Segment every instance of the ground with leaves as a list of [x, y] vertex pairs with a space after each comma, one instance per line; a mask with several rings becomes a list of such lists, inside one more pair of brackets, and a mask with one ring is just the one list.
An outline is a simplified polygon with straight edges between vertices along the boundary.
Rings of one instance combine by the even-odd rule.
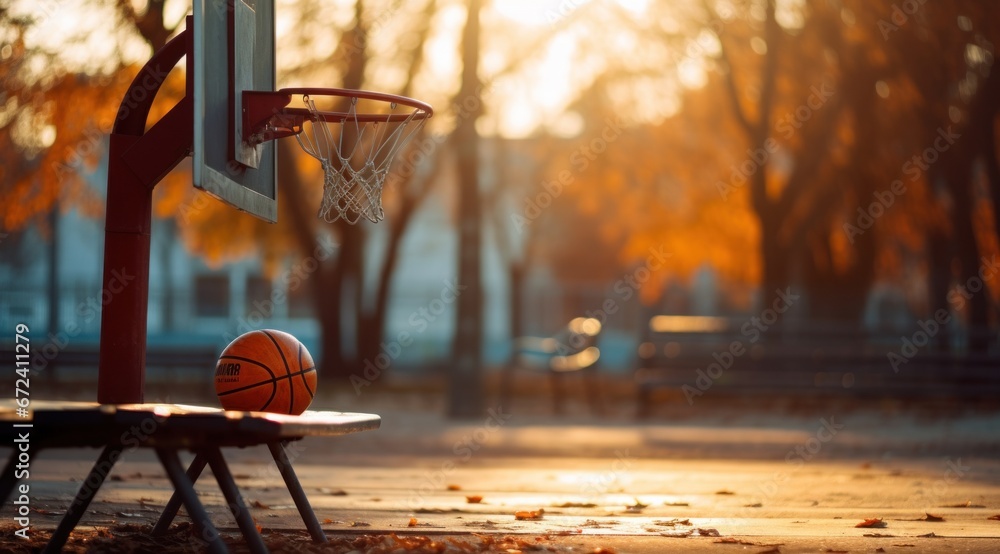
[[[329, 440], [308, 439], [292, 445], [291, 456], [330, 543], [312, 544], [264, 448], [227, 451], [234, 475], [272, 552], [562, 552], [571, 553], [750, 552], [1000, 552], [1000, 449], [995, 432], [1000, 416], [987, 411], [922, 412], [894, 409], [863, 410], [824, 406], [784, 413], [719, 409], [675, 421], [657, 420], [639, 424], [625, 416], [553, 418], [530, 406], [516, 410], [497, 431], [481, 422], [449, 423], [423, 402], [379, 402], [373, 397], [369, 410], [384, 415], [382, 430]], [[149, 451], [128, 452], [73, 535], [68, 552], [199, 552], [182, 511], [169, 537], [152, 541], [146, 533], [171, 494], [168, 482]], [[97, 451], [45, 451], [32, 466], [32, 544], [12, 539], [12, 529], [4, 527], [0, 551], [27, 552], [41, 544], [56, 524]], [[211, 516], [236, 553], [244, 550], [219, 490], [207, 472], [197, 487]], [[842, 427], [824, 443], [820, 419]], [[362, 401], [343, 399], [343, 408], [359, 411]], [[6, 523], [12, 514], [9, 507], [1, 512]]]

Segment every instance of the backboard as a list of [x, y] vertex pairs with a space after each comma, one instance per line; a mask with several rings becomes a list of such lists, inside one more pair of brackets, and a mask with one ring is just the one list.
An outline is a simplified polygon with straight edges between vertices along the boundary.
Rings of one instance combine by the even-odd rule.
[[275, 90], [275, 25], [273, 0], [193, 0], [194, 37], [193, 58], [194, 139], [193, 144], [193, 184], [239, 209], [270, 222], [277, 220], [276, 150], [274, 141], [270, 141], [254, 147], [247, 147], [242, 140], [241, 92], [245, 90], [270, 91]]

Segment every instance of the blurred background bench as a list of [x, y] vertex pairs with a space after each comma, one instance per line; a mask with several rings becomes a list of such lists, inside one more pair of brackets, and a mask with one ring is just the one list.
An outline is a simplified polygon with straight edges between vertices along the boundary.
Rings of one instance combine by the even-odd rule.
[[589, 406], [594, 413], [603, 413], [596, 373], [600, 354], [597, 343], [602, 327], [600, 322], [593, 318], [576, 317], [557, 333], [549, 337], [519, 337], [514, 339], [511, 360], [502, 370], [501, 383], [501, 401], [503, 407], [510, 408], [514, 375], [517, 371], [528, 371], [546, 374], [549, 378], [554, 414], [564, 413], [564, 378], [572, 374], [580, 375]]
[[[794, 323], [755, 326], [747, 319], [674, 315], [656, 315], [649, 320], [646, 335], [638, 347], [636, 377], [638, 417], [650, 416], [657, 391], [668, 389], [681, 392], [689, 403], [712, 390], [729, 389], [752, 394], [780, 392], [910, 397], [923, 396], [978, 397], [1000, 393], [1000, 358], [997, 354], [996, 334], [986, 330], [966, 331], [960, 336], [943, 330], [924, 341], [919, 328], [904, 330], [866, 330], [842, 324]], [[961, 347], [974, 334], [987, 340], [991, 348], [986, 352], [967, 352]], [[913, 346], [904, 352], [904, 336]], [[894, 366], [890, 353], [898, 355]]]

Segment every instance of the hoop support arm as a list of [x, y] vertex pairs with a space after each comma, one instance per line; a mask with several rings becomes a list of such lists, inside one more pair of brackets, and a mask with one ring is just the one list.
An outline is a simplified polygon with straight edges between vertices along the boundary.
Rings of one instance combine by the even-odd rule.
[[362, 123], [399, 123], [414, 119], [425, 119], [433, 116], [433, 109], [429, 104], [407, 97], [371, 91], [313, 87], [309, 88], [287, 88], [276, 91], [242, 91], [243, 141], [251, 145], [296, 135], [302, 132], [302, 126], [305, 121], [313, 119], [313, 114], [306, 108], [289, 108], [293, 95], [337, 97], [356, 102], [359, 98], [394, 105], [403, 105], [415, 110], [413, 115], [396, 113], [380, 114], [327, 111], [318, 112], [319, 118], [327, 122], [341, 123], [352, 120]]

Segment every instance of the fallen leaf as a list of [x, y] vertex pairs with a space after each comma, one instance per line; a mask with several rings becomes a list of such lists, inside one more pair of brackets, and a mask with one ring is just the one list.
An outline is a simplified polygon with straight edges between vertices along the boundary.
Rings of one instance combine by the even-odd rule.
[[697, 530], [698, 534], [702, 536], [717, 537], [721, 536], [718, 530], [713, 528], [698, 528]]
[[881, 518], [867, 518], [862, 522], [855, 525], [856, 528], [883, 528], [887, 527], [887, 523]]
[[408, 527], [415, 527], [418, 525], [418, 521], [417, 518], [413, 518], [411, 517], [408, 523]]
[[935, 533], [931, 532], [926, 534], [921, 535], [917, 535], [917, 537], [922, 538], [940, 538], [940, 536], [937, 536]]
[[482, 502], [483, 498], [482, 496], [478, 495], [467, 495], [466, 497], [467, 503], [472, 504], [478, 504]]
[[942, 522], [946, 520], [941, 516], [936, 515], [928, 513], [924, 513], [926, 517], [921, 521], [936, 522]]
[[965, 501], [967, 502], [941, 506], [948, 508], [985, 508], [985, 506], [983, 505], [974, 504], [970, 501]]
[[891, 534], [873, 533], [867, 533], [862, 535], [865, 537], [876, 538], [892, 538], [896, 536]]
[[758, 508], [762, 507], [762, 503], [758, 502], [757, 503], [753, 503], [744, 505], [744, 507], [749, 508]]
[[781, 551], [779, 547], [775, 546], [767, 550], [756, 553], [758, 554], [781, 554]]
[[691, 505], [687, 502], [667, 502], [669, 503], [664, 503], [664, 505], [674, 507], [687, 507]]
[[689, 519], [673, 519], [669, 520], [662, 520], [654, 521], [652, 525], [673, 527], [679, 525], [691, 526], [692, 524]]
[[714, 543], [727, 544], [752, 545], [756, 545], [754, 542], [743, 539], [739, 539], [734, 537], [726, 537], [713, 541]]
[[370, 527], [370, 523], [358, 521], [355, 521], [351, 523], [351, 527]]
[[875, 550], [876, 553], [885, 553], [886, 551], [881, 547], [880, 547]]
[[445, 488], [449, 491], [457, 491], [461, 490], [461, 486], [456, 484], [450, 484]]
[[516, 520], [539, 520], [543, 518], [544, 510], [540, 508], [541, 509], [530, 511], [518, 511], [514, 514]]
[[325, 524], [333, 524], [334, 522], [335, 521], [330, 518], [326, 518], [323, 522]]
[[734, 495], [735, 493], [731, 491], [727, 490], [720, 490], [715, 492], [716, 495]]
[[990, 516], [986, 519], [989, 520], [996, 520], [1000, 521], [1000, 514], [998, 514], [996, 515]]
[[635, 504], [630, 507], [641, 509], [648, 507], [648, 504], [644, 504], [636, 498], [634, 498]]
[[569, 502], [565, 502], [561, 504], [553, 505], [553, 507], [560, 508], [592, 508], [597, 507], [597, 503], [589, 503]]
[[262, 509], [269, 509], [271, 508], [267, 505], [263, 503], [258, 500], [253, 500], [255, 501], [251, 502], [251, 507]]
[[659, 533], [661, 536], [673, 538], [683, 538], [688, 537], [692, 535], [694, 531], [689, 529], [689, 530], [674, 531], [664, 532]]

